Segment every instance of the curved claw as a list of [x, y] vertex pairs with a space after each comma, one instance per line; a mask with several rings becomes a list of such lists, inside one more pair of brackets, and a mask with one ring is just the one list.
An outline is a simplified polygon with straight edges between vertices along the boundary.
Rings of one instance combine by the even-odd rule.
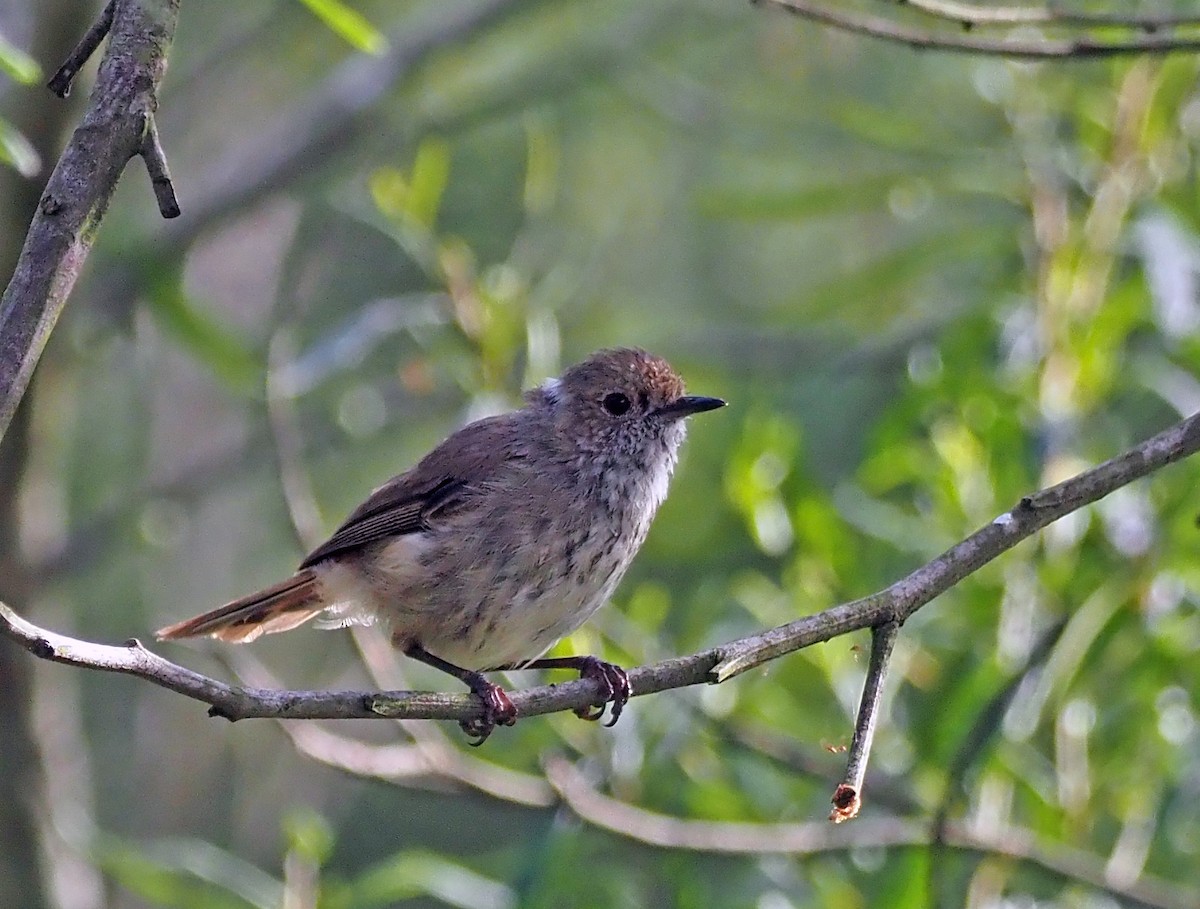
[[474, 747], [479, 747], [489, 737], [496, 725], [511, 726], [516, 722], [517, 709], [503, 688], [479, 676], [469, 681], [472, 692], [482, 701], [483, 715], [477, 718], [460, 721], [460, 726], [466, 734], [474, 740], [469, 743]]
[[590, 656], [582, 658], [579, 669], [581, 678], [594, 679], [602, 684], [601, 700], [596, 704], [577, 709], [575, 714], [584, 720], [597, 721], [603, 717], [606, 707], [611, 704], [610, 720], [604, 725], [611, 727], [617, 722], [625, 705], [633, 694], [628, 675], [620, 666]]

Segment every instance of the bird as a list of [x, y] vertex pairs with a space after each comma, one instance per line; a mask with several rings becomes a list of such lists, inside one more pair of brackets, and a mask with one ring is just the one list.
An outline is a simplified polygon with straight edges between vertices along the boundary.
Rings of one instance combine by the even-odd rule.
[[642, 543], [668, 489], [689, 416], [725, 406], [723, 399], [686, 394], [683, 380], [666, 360], [637, 348], [603, 349], [525, 393], [520, 409], [474, 421], [449, 436], [412, 467], [375, 489], [328, 539], [307, 555], [291, 577], [216, 609], [157, 630], [159, 641], [206, 636], [229, 642], [246, 642], [316, 620], [320, 627], [378, 623], [399, 652], [461, 680], [482, 702], [482, 715], [459, 723], [477, 746], [499, 725], [512, 725], [518, 713], [506, 691], [486, 678], [484, 672], [531, 668], [568, 668], [599, 682], [602, 700], [575, 713], [598, 721], [611, 703], [609, 726], [616, 722], [632, 693], [626, 670], [593, 656], [542, 657], [559, 640], [577, 629], [608, 601]]

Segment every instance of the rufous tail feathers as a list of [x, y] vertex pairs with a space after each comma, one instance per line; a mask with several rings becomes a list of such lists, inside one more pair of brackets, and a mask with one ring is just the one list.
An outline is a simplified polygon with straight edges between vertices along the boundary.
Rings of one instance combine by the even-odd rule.
[[158, 640], [169, 640], [200, 636], [209, 636], [228, 642], [249, 642], [264, 634], [286, 631], [302, 624], [322, 612], [326, 605], [322, 600], [316, 573], [310, 568], [305, 568], [288, 579], [203, 614], [163, 628], [154, 633]]

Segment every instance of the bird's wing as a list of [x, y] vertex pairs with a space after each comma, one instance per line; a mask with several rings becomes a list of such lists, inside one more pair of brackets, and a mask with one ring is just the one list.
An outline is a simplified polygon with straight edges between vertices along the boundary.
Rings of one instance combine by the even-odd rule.
[[481, 420], [464, 428], [437, 447], [410, 471], [395, 477], [374, 491], [347, 519], [330, 538], [306, 556], [300, 567], [305, 568], [325, 559], [394, 537], [428, 530], [430, 521], [457, 510], [484, 489], [504, 462], [524, 457], [519, 445], [513, 445], [505, 432], [498, 434], [492, 420]]

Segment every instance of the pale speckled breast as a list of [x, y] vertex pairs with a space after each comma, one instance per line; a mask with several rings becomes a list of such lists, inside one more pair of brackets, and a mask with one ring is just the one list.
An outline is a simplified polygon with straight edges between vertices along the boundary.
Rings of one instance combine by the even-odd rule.
[[[321, 567], [321, 574], [329, 600], [341, 601], [329, 611], [343, 622], [376, 620], [385, 624], [399, 647], [415, 641], [431, 653], [465, 668], [483, 669], [533, 660], [581, 625], [609, 599], [645, 537], [670, 476], [672, 457], [633, 478], [593, 466], [593, 477], [565, 496], [561, 490], [547, 489], [547, 479], [533, 475], [515, 480], [521, 491], [515, 498], [541, 504], [536, 508], [511, 509], [512, 486], [502, 495], [485, 491], [467, 508], [428, 532], [400, 537], [353, 560]], [[570, 504], [552, 509], [554, 501]]]

